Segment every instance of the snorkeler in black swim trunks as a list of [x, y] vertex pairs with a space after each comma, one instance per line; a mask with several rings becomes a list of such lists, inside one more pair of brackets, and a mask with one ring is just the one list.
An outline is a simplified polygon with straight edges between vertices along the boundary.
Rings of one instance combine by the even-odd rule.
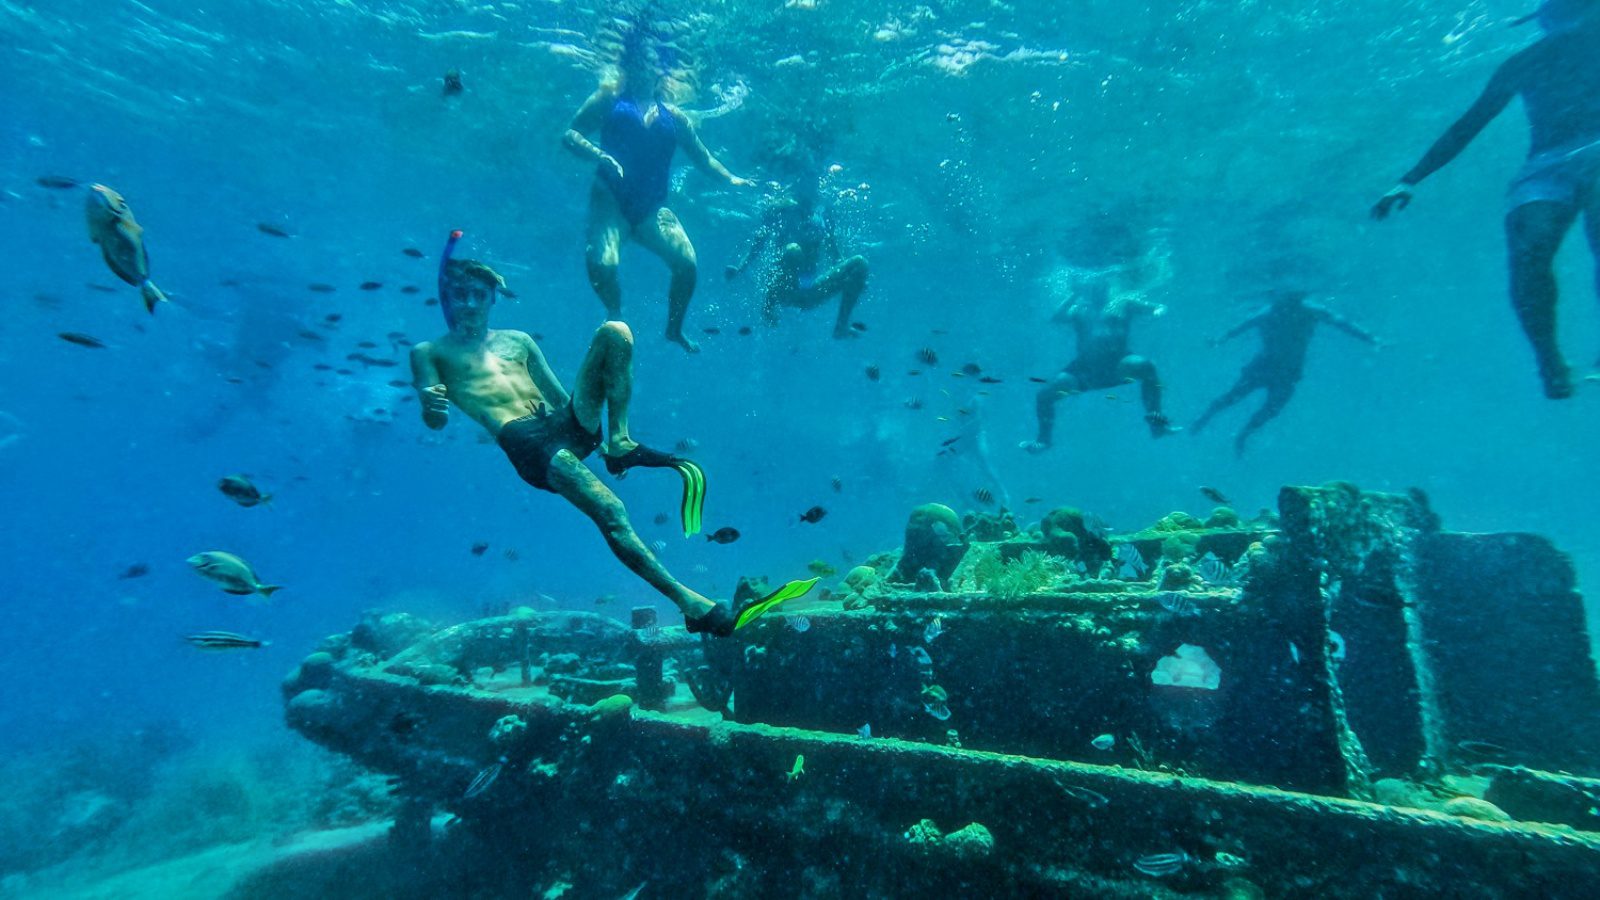
[[1522, 21], [1537, 19], [1546, 35], [1501, 64], [1475, 102], [1372, 209], [1372, 216], [1380, 220], [1408, 205], [1417, 184], [1453, 160], [1517, 95], [1522, 97], [1531, 137], [1527, 161], [1509, 187], [1505, 224], [1509, 254], [1510, 290], [1513, 306], [1533, 349], [1545, 395], [1556, 400], [1573, 395], [1571, 372], [1558, 343], [1556, 332], [1557, 285], [1552, 263], [1563, 239], [1581, 213], [1591, 253], [1600, 260], [1600, 92], [1600, 0], [1550, 0]]
[[1379, 343], [1372, 334], [1323, 306], [1306, 300], [1307, 292], [1299, 290], [1280, 290], [1272, 293], [1269, 304], [1213, 342], [1216, 346], [1254, 328], [1259, 333], [1261, 344], [1257, 355], [1245, 365], [1233, 387], [1217, 398], [1190, 427], [1191, 434], [1198, 434], [1214, 416], [1258, 390], [1265, 391], [1266, 399], [1235, 437], [1235, 453], [1241, 456], [1251, 435], [1282, 412], [1292, 397], [1302, 374], [1311, 341], [1319, 325], [1329, 325], [1374, 346]]
[[414, 346], [410, 359], [424, 423], [431, 429], [445, 428], [452, 403], [484, 427], [497, 441], [526, 482], [564, 498], [596, 524], [616, 557], [681, 609], [691, 631], [730, 635], [740, 612], [726, 602], [717, 603], [685, 587], [670, 574], [632, 528], [622, 502], [581, 461], [598, 448], [610, 473], [619, 476], [638, 466], [673, 468], [684, 480], [683, 524], [686, 535], [698, 532], [705, 485], [703, 472], [692, 462], [643, 446], [629, 436], [628, 415], [632, 389], [632, 334], [622, 322], [607, 322], [596, 331], [570, 394], [556, 378], [537, 343], [523, 331], [489, 329], [487, 318], [505, 281], [482, 262], [450, 258], [460, 232], [452, 233], [438, 278], [440, 303], [449, 330], [442, 338]]
[[1167, 307], [1146, 300], [1130, 292], [1113, 295], [1107, 279], [1099, 278], [1084, 287], [1055, 318], [1071, 323], [1077, 336], [1078, 355], [1058, 376], [1039, 391], [1036, 401], [1038, 432], [1036, 440], [1022, 443], [1022, 449], [1038, 454], [1052, 447], [1056, 405], [1062, 397], [1086, 391], [1112, 388], [1131, 381], [1140, 382], [1146, 421], [1152, 437], [1157, 438], [1176, 432], [1161, 410], [1162, 388], [1156, 368], [1150, 360], [1127, 352], [1133, 316], [1147, 314], [1157, 318], [1165, 314]]
[[[665, 206], [670, 190], [670, 162], [679, 147], [697, 167], [734, 187], [752, 187], [754, 182], [734, 175], [706, 149], [689, 117], [668, 100], [677, 79], [671, 75], [671, 48], [656, 37], [648, 21], [625, 22], [614, 77], [602, 85], [579, 109], [563, 139], [568, 150], [597, 167], [589, 202], [586, 259], [591, 284], [611, 320], [622, 320], [622, 301], [618, 270], [622, 239], [629, 236], [665, 262], [671, 271], [666, 337], [693, 353], [700, 348], [684, 334], [684, 322], [697, 282], [697, 258], [693, 245], [676, 215]], [[592, 143], [585, 135], [598, 133], [600, 144]]]

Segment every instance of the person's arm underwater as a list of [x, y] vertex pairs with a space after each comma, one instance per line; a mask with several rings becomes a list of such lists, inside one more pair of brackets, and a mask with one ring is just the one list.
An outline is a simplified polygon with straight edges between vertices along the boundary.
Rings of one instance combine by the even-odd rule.
[[1346, 318], [1324, 307], [1314, 304], [1307, 304], [1313, 311], [1317, 319], [1320, 323], [1329, 325], [1373, 346], [1380, 346], [1380, 341], [1375, 335]]
[[570, 396], [555, 375], [542, 351], [532, 337], [522, 332], [514, 332], [527, 350], [526, 367], [535, 386], [544, 397], [546, 402], [559, 407], [570, 403]]
[[446, 386], [442, 383], [432, 356], [431, 344], [424, 342], [413, 347], [410, 356], [414, 385], [420, 399], [422, 420], [427, 427], [433, 430], [443, 429], [448, 422], [449, 406]]
[[624, 173], [618, 161], [587, 138], [586, 134], [598, 131], [603, 121], [607, 110], [616, 98], [608, 91], [601, 89], [589, 97], [575, 115], [562, 139], [563, 145], [573, 154], [584, 161], [609, 167], [616, 179], [621, 179]]
[[740, 275], [754, 263], [769, 243], [773, 241], [777, 232], [778, 220], [778, 212], [776, 208], [769, 208], [763, 215], [762, 221], [754, 233], [749, 249], [742, 261], [735, 265], [725, 267], [724, 274], [730, 280]]
[[1241, 335], [1250, 329], [1258, 327], [1268, 314], [1268, 309], [1264, 308], [1248, 317], [1236, 325], [1220, 337], [1212, 338], [1208, 343], [1212, 346], [1219, 346]]
[[701, 140], [695, 127], [687, 115], [675, 107], [663, 105], [662, 108], [673, 117], [677, 130], [679, 143], [686, 155], [697, 167], [727, 182], [731, 187], [752, 187], [756, 182], [732, 174], [720, 161], [715, 158]]
[[1401, 178], [1398, 184], [1387, 193], [1372, 207], [1371, 216], [1379, 220], [1408, 206], [1416, 185], [1455, 159], [1511, 101], [1519, 91], [1524, 50], [1505, 62], [1497, 69], [1480, 95], [1470, 108], [1438, 138], [1416, 165]]

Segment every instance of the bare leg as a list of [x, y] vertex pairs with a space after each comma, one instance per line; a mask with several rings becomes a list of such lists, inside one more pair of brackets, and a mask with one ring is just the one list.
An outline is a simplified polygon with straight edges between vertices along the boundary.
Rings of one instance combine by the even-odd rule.
[[1262, 386], [1242, 375], [1239, 379], [1228, 391], [1216, 398], [1204, 412], [1190, 426], [1191, 434], [1199, 434], [1214, 416], [1231, 407]]
[[572, 398], [574, 415], [583, 427], [592, 431], [599, 427], [601, 407], [607, 412], [606, 442], [602, 450], [609, 456], [621, 456], [637, 445], [629, 436], [628, 415], [632, 386], [633, 337], [628, 325], [619, 321], [603, 323], [595, 333], [585, 358], [579, 367]]
[[552, 489], [593, 521], [600, 530], [616, 558], [678, 607], [687, 619], [699, 618], [715, 607], [712, 601], [682, 585], [661, 565], [632, 528], [623, 502], [568, 450], [562, 450], [552, 459], [547, 476]]
[[1080, 380], [1074, 375], [1063, 372], [1056, 379], [1042, 387], [1036, 397], [1036, 413], [1038, 425], [1037, 438], [1033, 441], [1023, 443], [1021, 448], [1031, 453], [1040, 453], [1052, 446], [1055, 417], [1055, 407], [1061, 398], [1070, 394], [1079, 393], [1083, 389]]
[[1237, 456], [1242, 456], [1247, 442], [1251, 435], [1282, 412], [1295, 392], [1296, 383], [1291, 381], [1266, 385], [1267, 396], [1263, 404], [1252, 416], [1235, 438], [1234, 447]]
[[1141, 398], [1146, 411], [1145, 420], [1149, 426], [1153, 437], [1162, 437], [1179, 430], [1172, 427], [1162, 411], [1162, 387], [1157, 370], [1153, 363], [1142, 357], [1135, 355], [1130, 355], [1123, 358], [1118, 366], [1119, 375], [1126, 379], [1139, 381], [1141, 386]]
[[[1595, 190], [1584, 212], [1584, 226], [1586, 239], [1592, 255], [1596, 263], [1595, 278], [1596, 294], [1600, 297], [1600, 190]], [[1596, 359], [1596, 366], [1600, 368], [1600, 359]]]
[[591, 191], [587, 230], [586, 262], [591, 286], [605, 307], [608, 318], [618, 321], [621, 317], [622, 302], [618, 271], [622, 233], [625, 223], [610, 190], [597, 183]]
[[671, 270], [671, 279], [666, 337], [691, 353], [699, 352], [698, 345], [687, 338], [683, 331], [687, 310], [696, 286], [697, 274], [697, 258], [695, 250], [677, 217], [669, 209], [661, 208], [653, 219], [647, 219], [634, 228], [634, 236], [638, 243], [662, 259]]
[[1545, 395], [1553, 400], [1570, 397], [1572, 393], [1570, 372], [1556, 339], [1556, 305], [1558, 293], [1553, 261], [1564, 237], [1576, 218], [1577, 208], [1571, 205], [1537, 200], [1512, 209], [1505, 219], [1509, 254], [1510, 290], [1513, 307], [1534, 352]]

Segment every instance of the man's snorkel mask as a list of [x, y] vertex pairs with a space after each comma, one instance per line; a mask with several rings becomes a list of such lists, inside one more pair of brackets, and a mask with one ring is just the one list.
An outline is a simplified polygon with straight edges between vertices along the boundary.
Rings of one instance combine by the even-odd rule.
[[1543, 31], [1550, 36], [1557, 36], [1572, 32], [1593, 22], [1599, 5], [1593, 0], [1546, 0], [1537, 10], [1512, 22], [1512, 26], [1519, 26], [1536, 20]]
[[484, 263], [473, 260], [456, 260], [452, 258], [457, 244], [464, 232], [458, 229], [451, 232], [441, 255], [437, 284], [439, 305], [448, 329], [454, 330], [457, 318], [457, 306], [464, 301], [460, 295], [468, 286], [468, 282], [477, 282], [485, 287], [488, 299], [491, 303], [497, 293], [503, 293], [508, 297], [513, 296], [506, 286], [505, 279]]

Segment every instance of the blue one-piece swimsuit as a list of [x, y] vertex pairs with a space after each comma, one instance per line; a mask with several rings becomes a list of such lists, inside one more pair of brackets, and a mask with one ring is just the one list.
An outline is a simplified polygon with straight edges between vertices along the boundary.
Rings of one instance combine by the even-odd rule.
[[670, 192], [670, 163], [677, 144], [676, 125], [670, 114], [658, 104], [654, 120], [647, 125], [644, 111], [633, 98], [619, 97], [604, 119], [601, 131], [601, 149], [620, 164], [624, 174], [620, 180], [608, 167], [600, 167], [599, 176], [613, 191], [623, 215], [630, 225], [636, 226], [663, 206]]

